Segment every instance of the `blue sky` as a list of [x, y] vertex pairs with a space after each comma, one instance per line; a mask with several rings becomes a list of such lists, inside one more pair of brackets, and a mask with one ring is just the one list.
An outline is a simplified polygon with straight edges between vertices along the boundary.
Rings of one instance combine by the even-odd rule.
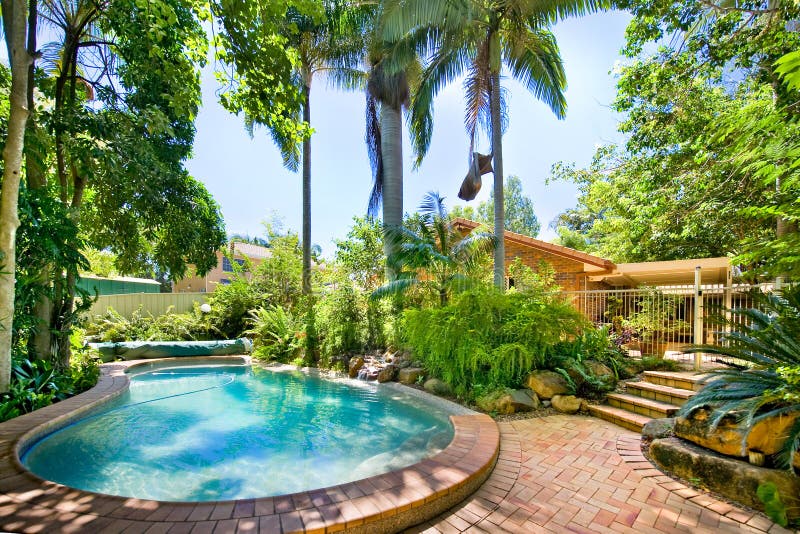
[[[560, 160], [586, 166], [598, 145], [622, 139], [616, 130], [620, 117], [609, 108], [615, 94], [615, 79], [611, 73], [624, 41], [624, 29], [631, 16], [625, 13], [604, 13], [558, 23], [554, 28], [567, 72], [567, 118], [559, 122], [548, 108], [510, 78], [503, 82], [509, 90], [510, 125], [503, 139], [504, 173], [521, 177], [525, 194], [533, 199], [536, 214], [543, 226], [539, 237], [548, 241], [555, 236], [548, 224], [561, 212], [575, 205], [577, 189], [570, 183], [545, 184], [552, 164]], [[222, 207], [228, 233], [264, 234], [262, 222], [276, 216], [282, 219], [286, 228], [299, 232], [301, 225], [301, 175], [284, 170], [278, 151], [263, 128], [251, 140], [244, 129], [242, 120], [220, 108], [215, 93], [218, 87], [210, 66], [203, 73], [203, 106], [196, 121], [197, 131], [194, 154], [188, 165], [189, 171], [204, 183]], [[321, 246], [325, 255], [331, 255], [334, 249], [333, 239], [345, 237], [354, 215], [364, 215], [371, 186], [371, 173], [364, 144], [365, 98], [361, 92], [350, 93], [327, 89], [324, 78], [317, 78], [312, 89], [312, 125], [316, 131], [312, 139], [312, 242]], [[467, 169], [468, 140], [463, 125], [462, 85], [456, 83], [443, 91], [436, 102], [433, 140], [427, 158], [417, 171], [412, 170], [412, 156], [407, 135], [404, 141], [404, 210], [413, 213], [426, 192], [435, 189], [445, 196], [448, 207], [466, 204], [455, 196]], [[485, 175], [484, 186], [472, 206], [488, 198], [492, 175]], [[485, 138], [478, 147], [481, 152], [491, 151]]]

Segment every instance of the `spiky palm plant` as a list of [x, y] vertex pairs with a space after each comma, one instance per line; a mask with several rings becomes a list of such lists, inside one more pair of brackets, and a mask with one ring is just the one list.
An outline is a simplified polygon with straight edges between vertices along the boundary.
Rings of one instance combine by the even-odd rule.
[[373, 292], [373, 299], [403, 293], [414, 287], [435, 293], [441, 305], [446, 305], [452, 292], [465, 289], [470, 286], [473, 279], [469, 274], [475, 271], [474, 267], [482, 257], [493, 249], [495, 241], [491, 233], [476, 230], [465, 237], [455, 226], [444, 204], [444, 198], [437, 192], [428, 192], [420, 206], [418, 227], [402, 226], [392, 226], [385, 228], [386, 238], [392, 241], [394, 251], [386, 261], [398, 276]]
[[[800, 414], [800, 284], [779, 294], [760, 294], [756, 296], [756, 307], [731, 310], [731, 318], [725, 321], [732, 330], [723, 334], [720, 345], [704, 345], [693, 347], [689, 351], [721, 355], [749, 362], [751, 367], [747, 370], [727, 369], [712, 371], [706, 381], [706, 386], [683, 406], [678, 415], [686, 416], [701, 408], [710, 407], [712, 411], [709, 423], [713, 430], [725, 417], [732, 417], [748, 428], [770, 417]], [[791, 427], [781, 450], [776, 457], [777, 465], [791, 470], [795, 455], [800, 447], [800, 416]]]

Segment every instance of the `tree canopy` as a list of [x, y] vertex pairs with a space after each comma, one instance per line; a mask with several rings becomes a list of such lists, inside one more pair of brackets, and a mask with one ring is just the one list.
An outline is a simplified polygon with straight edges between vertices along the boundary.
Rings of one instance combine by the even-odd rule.
[[[588, 169], [560, 162], [553, 167], [553, 178], [574, 181], [580, 189], [578, 206], [563, 213], [556, 224], [563, 243], [578, 246], [617, 261], [642, 261], [730, 255], [754, 277], [800, 273], [798, 223], [800, 219], [797, 127], [798, 93], [791, 76], [784, 81], [779, 59], [800, 48], [800, 36], [786, 25], [800, 14], [796, 4], [759, 2], [737, 9], [718, 3], [687, 0], [680, 2], [630, 0], [622, 4], [635, 15], [628, 28], [625, 52], [633, 60], [619, 72], [618, 93], [613, 108], [626, 116], [619, 128], [628, 138], [624, 146], [599, 147]], [[649, 53], [655, 41], [660, 45], [655, 53]], [[783, 69], [791, 73], [791, 64]]]

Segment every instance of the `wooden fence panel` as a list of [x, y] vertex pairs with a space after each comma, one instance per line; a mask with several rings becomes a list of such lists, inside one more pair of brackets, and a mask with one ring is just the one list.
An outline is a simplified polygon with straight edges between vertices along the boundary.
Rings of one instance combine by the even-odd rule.
[[130, 318], [134, 312], [141, 307], [143, 313], [149, 313], [154, 316], [164, 315], [171, 308], [172, 313], [183, 313], [192, 310], [195, 302], [201, 304], [206, 301], [207, 293], [132, 293], [134, 294], [101, 295], [86, 314], [89, 317], [106, 313], [108, 307], [112, 308], [126, 318]]

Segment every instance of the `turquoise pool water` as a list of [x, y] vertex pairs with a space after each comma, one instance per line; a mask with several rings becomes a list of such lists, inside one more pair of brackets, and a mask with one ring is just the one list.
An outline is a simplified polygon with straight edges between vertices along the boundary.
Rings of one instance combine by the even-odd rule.
[[75, 488], [107, 494], [168, 501], [206, 501], [262, 497], [319, 488], [367, 477], [409, 465], [446, 447], [454, 434], [446, 412], [414, 398], [374, 384], [320, 379], [297, 372], [281, 372], [250, 366], [186, 366], [151, 370], [132, 377], [129, 391], [97, 412], [34, 443], [22, 456], [23, 465], [38, 476]]

